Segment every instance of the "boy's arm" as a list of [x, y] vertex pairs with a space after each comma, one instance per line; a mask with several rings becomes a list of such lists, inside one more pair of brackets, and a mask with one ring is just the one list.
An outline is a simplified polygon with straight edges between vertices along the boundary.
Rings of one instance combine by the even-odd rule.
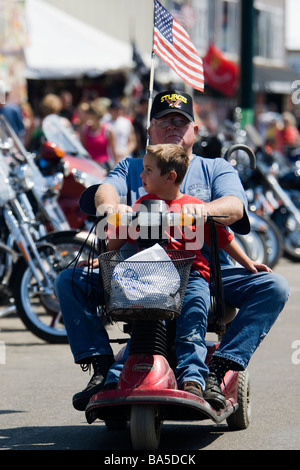
[[267, 266], [263, 264], [257, 263], [250, 259], [242, 249], [238, 243], [233, 239], [227, 244], [223, 247], [224, 251], [236, 261], [246, 269], [253, 273], [257, 273], [259, 271], [263, 271], [272, 272], [272, 270]]

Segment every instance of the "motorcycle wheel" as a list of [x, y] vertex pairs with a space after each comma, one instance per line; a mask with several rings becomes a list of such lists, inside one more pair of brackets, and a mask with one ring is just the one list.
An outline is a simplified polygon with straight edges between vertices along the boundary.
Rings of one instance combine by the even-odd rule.
[[254, 231], [250, 231], [248, 235], [240, 235], [234, 234], [237, 241], [241, 246], [245, 252], [253, 261], [257, 263], [261, 263], [265, 264], [267, 260], [268, 255], [267, 250], [267, 246], [263, 235], [259, 232]]
[[267, 225], [267, 231], [263, 235], [267, 248], [267, 258], [266, 263], [271, 269], [277, 264], [279, 260], [283, 255], [284, 249], [284, 245], [283, 238], [281, 232], [276, 224], [269, 217], [260, 215], [259, 216]]
[[[57, 275], [73, 261], [83, 245], [83, 239], [77, 234], [64, 232], [63, 234], [58, 232], [44, 238], [45, 245], [39, 249], [43, 264], [52, 282], [52, 288], [51, 293], [45, 293], [41, 292], [30, 268], [24, 259], [20, 259], [15, 267], [13, 287], [16, 308], [19, 316], [26, 327], [36, 336], [47, 342], [57, 344], [63, 344], [68, 343], [67, 334], [64, 325], [58, 300], [54, 291], [54, 282]], [[79, 260], [87, 259], [91, 252], [94, 248], [92, 242], [87, 241]], [[39, 269], [39, 271], [42, 280], [42, 274]]]
[[155, 405], [138, 405], [131, 405], [130, 426], [130, 430], [132, 445], [135, 450], [156, 450], [158, 447], [160, 439], [161, 421], [159, 413], [159, 407]]
[[283, 236], [284, 244], [284, 250], [285, 256], [293, 261], [300, 262], [300, 228], [294, 216], [288, 212], [285, 208], [278, 208], [272, 215], [272, 219], [279, 228]]

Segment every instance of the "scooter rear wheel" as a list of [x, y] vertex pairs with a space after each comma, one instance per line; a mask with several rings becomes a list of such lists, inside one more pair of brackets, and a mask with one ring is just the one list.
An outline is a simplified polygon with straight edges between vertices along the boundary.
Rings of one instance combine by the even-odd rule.
[[158, 406], [152, 405], [141, 405], [131, 405], [130, 427], [131, 439], [134, 450], [156, 450], [159, 444], [160, 438], [161, 420]]
[[240, 430], [245, 429], [249, 426], [251, 415], [250, 389], [250, 378], [247, 369], [239, 372], [238, 381], [237, 387], [238, 385], [237, 397], [239, 406], [236, 412], [230, 415], [226, 420], [229, 428], [232, 430]]

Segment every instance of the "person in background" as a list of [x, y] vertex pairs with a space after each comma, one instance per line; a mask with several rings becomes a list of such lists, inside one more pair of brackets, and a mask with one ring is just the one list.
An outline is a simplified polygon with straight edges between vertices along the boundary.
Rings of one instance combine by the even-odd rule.
[[[134, 128], [130, 119], [124, 116], [124, 106], [119, 100], [113, 99], [110, 104], [108, 108], [108, 113], [104, 117], [103, 122], [109, 123], [113, 131], [115, 136], [116, 146], [116, 150], [118, 157], [117, 162], [127, 157], [132, 157], [137, 144]], [[109, 150], [110, 157], [114, 162], [114, 153], [110, 145]]]
[[[114, 131], [108, 123], [102, 121], [106, 111], [107, 110], [99, 98], [90, 103], [85, 111], [86, 118], [80, 134], [80, 138], [83, 145], [94, 161], [105, 167], [108, 171], [115, 166], [119, 159], [116, 147], [116, 140]], [[111, 149], [113, 160], [110, 162], [109, 153], [109, 148]]]
[[72, 93], [67, 90], [62, 90], [59, 95], [60, 98], [62, 103], [62, 107], [60, 112], [59, 115], [66, 118], [67, 119], [71, 122], [72, 122], [74, 113], [73, 98]]
[[9, 101], [10, 93], [10, 88], [6, 86], [5, 95], [5, 102], [2, 104], [0, 100], [0, 115], [3, 115], [17, 135], [21, 140], [24, 144], [25, 134], [25, 128], [22, 116], [22, 111], [20, 106], [15, 103]]
[[49, 93], [43, 97], [39, 105], [40, 117], [40, 121], [33, 131], [30, 139], [27, 146], [27, 150], [31, 152], [39, 152], [41, 145], [46, 139], [45, 135], [42, 128], [42, 123], [44, 118], [50, 114], [54, 114], [59, 115], [61, 111], [62, 107], [62, 102], [59, 96], [53, 93]]
[[296, 120], [293, 114], [289, 112], [283, 112], [282, 115], [283, 125], [277, 132], [277, 150], [289, 158], [291, 151], [300, 145], [300, 134], [297, 128], [296, 124]]
[[134, 151], [134, 157], [144, 157], [145, 150], [147, 143], [147, 125], [148, 103], [148, 99], [146, 96], [142, 96], [139, 102], [139, 105], [135, 117], [133, 121], [133, 125], [135, 132], [137, 140], [137, 145]]

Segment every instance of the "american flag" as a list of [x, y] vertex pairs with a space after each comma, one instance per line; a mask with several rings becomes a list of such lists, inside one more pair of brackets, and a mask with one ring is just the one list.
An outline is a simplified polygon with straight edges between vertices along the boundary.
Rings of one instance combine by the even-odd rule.
[[154, 36], [153, 51], [165, 62], [188, 84], [196, 90], [204, 91], [204, 82], [203, 65], [202, 60], [199, 55], [185, 30], [177, 20], [156, 0], [155, 1], [154, 24]]

